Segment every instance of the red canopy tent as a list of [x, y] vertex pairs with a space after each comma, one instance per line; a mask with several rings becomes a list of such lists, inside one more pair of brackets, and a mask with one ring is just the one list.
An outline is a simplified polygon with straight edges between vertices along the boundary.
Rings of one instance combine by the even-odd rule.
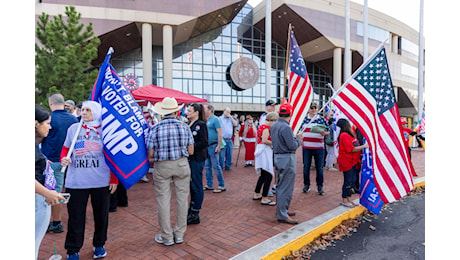
[[152, 84], [140, 87], [135, 90], [131, 91], [131, 93], [135, 100], [138, 101], [139, 105], [146, 105], [147, 101], [149, 101], [153, 103], [161, 101], [166, 97], [174, 97], [179, 104], [184, 103], [206, 103], [208, 99], [199, 98], [185, 93], [177, 90], [156, 86]]

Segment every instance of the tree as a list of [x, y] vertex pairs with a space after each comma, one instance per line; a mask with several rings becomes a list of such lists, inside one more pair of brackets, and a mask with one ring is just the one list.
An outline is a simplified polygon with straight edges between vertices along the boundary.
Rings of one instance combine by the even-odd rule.
[[100, 41], [93, 31], [91, 22], [86, 28], [83, 24], [79, 23], [81, 16], [73, 6], [67, 6], [65, 13], [66, 17], [60, 14], [50, 21], [48, 14], [42, 13], [39, 17], [36, 28], [36, 37], [40, 43], [35, 43], [35, 95], [36, 103], [48, 104], [47, 99], [49, 95], [58, 92], [62, 94], [66, 99], [71, 99], [77, 102], [87, 99], [97, 77], [98, 70], [91, 70], [91, 61], [97, 57], [97, 51]]

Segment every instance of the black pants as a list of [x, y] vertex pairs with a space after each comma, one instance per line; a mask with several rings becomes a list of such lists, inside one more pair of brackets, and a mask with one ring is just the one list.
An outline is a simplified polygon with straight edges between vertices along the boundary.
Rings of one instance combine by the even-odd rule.
[[93, 247], [103, 247], [107, 239], [108, 219], [110, 196], [109, 188], [108, 187], [84, 189], [78, 189], [66, 188], [66, 192], [70, 193], [71, 197], [67, 205], [68, 213], [68, 230], [65, 242], [65, 247], [68, 255], [79, 252], [83, 245], [85, 228], [86, 210], [89, 196], [91, 195], [91, 203], [93, 211], [94, 224]]
[[263, 185], [262, 195], [263, 197], [267, 197], [270, 186], [272, 179], [272, 175], [268, 172], [262, 169], [261, 170], [261, 174], [257, 182], [257, 184], [255, 190], [256, 193], [260, 193], [262, 186]]
[[124, 207], [128, 206], [128, 200], [127, 191], [124, 186], [120, 182], [118, 185], [116, 190], [115, 193], [111, 194], [110, 197], [110, 204], [109, 211], [115, 211], [117, 208], [117, 206], [124, 206]]

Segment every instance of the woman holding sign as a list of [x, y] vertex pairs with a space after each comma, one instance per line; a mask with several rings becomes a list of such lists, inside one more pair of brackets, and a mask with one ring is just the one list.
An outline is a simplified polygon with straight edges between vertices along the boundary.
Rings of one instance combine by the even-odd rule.
[[353, 185], [354, 185], [357, 168], [360, 161], [360, 151], [365, 148], [368, 148], [368, 144], [360, 145], [353, 130], [349, 121], [345, 119], [339, 119], [336, 126], [340, 127], [340, 134], [338, 139], [339, 147], [339, 154], [337, 160], [339, 166], [339, 170], [343, 172], [344, 182], [342, 188], [342, 201], [341, 205], [347, 207], [354, 208], [352, 207], [358, 206], [350, 200]]
[[[110, 199], [110, 193], [114, 193], [117, 187], [118, 181], [111, 172], [105, 161], [102, 141], [101, 136], [101, 127], [102, 109], [99, 103], [92, 101], [85, 101], [82, 106], [81, 116], [83, 122], [74, 124], [69, 127], [61, 154], [61, 163], [63, 167], [68, 166], [65, 182], [66, 192], [72, 194], [67, 206], [68, 212], [68, 230], [65, 242], [65, 247], [67, 251], [68, 259], [79, 259], [79, 253], [84, 241], [85, 221], [87, 204], [89, 196], [91, 195], [91, 204], [93, 209], [94, 223], [94, 234], [93, 238], [94, 254], [94, 258], [101, 258], [107, 255], [104, 246], [107, 239], [108, 218]], [[77, 133], [77, 137], [72, 155], [65, 158], [70, 148], [72, 140]]]

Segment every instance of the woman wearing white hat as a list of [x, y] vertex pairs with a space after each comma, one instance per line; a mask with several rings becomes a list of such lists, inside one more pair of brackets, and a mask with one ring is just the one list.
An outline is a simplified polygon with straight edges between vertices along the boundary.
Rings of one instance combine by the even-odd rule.
[[[68, 259], [79, 259], [79, 251], [83, 245], [86, 217], [86, 209], [89, 196], [91, 195], [91, 203], [93, 210], [95, 231], [93, 236], [94, 258], [100, 258], [105, 257], [107, 253], [104, 246], [107, 239], [108, 219], [110, 199], [110, 193], [114, 193], [117, 187], [118, 181], [111, 172], [105, 160], [101, 135], [102, 131], [101, 126], [102, 109], [99, 103], [92, 101], [85, 101], [82, 106], [82, 124], [76, 123], [69, 127], [61, 154], [61, 163], [63, 167], [68, 166], [65, 182], [66, 192], [70, 193], [71, 197], [67, 206], [69, 219], [68, 220], [68, 231], [66, 236], [65, 247], [67, 251]], [[70, 157], [66, 157], [74, 137], [79, 127], [81, 128], [78, 134], [73, 153]]]

